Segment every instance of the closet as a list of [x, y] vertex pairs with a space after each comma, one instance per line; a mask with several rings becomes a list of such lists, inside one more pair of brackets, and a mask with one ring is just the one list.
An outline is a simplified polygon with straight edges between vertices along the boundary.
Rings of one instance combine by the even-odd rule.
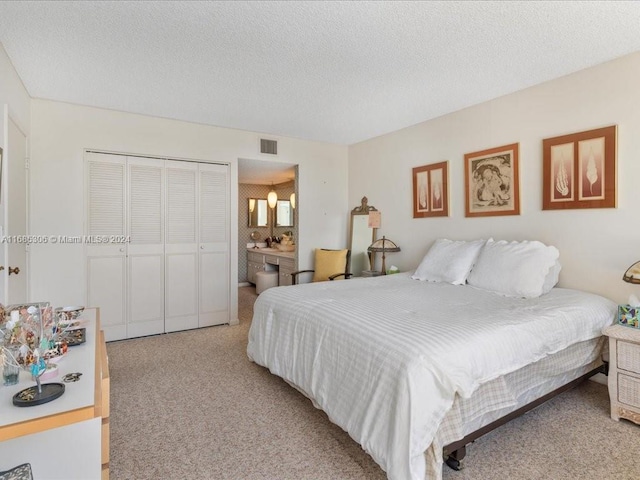
[[100, 307], [102, 323], [107, 341], [229, 323], [230, 248], [229, 207], [229, 166], [225, 165], [92, 152], [85, 152], [86, 209], [85, 248], [87, 291], [87, 305]]

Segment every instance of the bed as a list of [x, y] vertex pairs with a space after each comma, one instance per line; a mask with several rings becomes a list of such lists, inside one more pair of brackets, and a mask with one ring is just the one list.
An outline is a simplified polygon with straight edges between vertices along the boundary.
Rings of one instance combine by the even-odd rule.
[[[507, 296], [469, 284], [471, 270], [480, 264], [486, 243], [483, 239], [469, 265], [462, 269], [465, 281], [420, 281], [419, 268], [414, 272], [379, 277], [274, 288], [263, 292], [256, 301], [247, 350], [250, 359], [277, 374], [312, 400], [314, 405], [326, 412], [330, 420], [344, 429], [385, 471], [389, 479], [441, 479], [443, 452], [460, 451], [467, 440], [484, 428], [557, 389], [594, 372], [601, 363], [602, 329], [613, 322], [616, 304], [600, 296], [570, 289], [552, 288], [535, 297]], [[502, 270], [488, 254], [492, 272]], [[543, 271], [546, 278], [552, 267]]]

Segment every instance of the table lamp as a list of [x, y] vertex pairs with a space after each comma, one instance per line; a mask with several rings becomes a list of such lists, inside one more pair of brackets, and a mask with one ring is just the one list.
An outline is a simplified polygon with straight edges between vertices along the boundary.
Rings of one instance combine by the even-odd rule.
[[368, 247], [368, 251], [373, 253], [382, 252], [382, 265], [381, 274], [386, 276], [386, 266], [385, 264], [386, 252], [399, 252], [400, 248], [392, 241], [383, 236], [382, 238], [375, 241]]
[[623, 276], [623, 280], [626, 282], [636, 284], [640, 284], [640, 261], [630, 266], [626, 271]]

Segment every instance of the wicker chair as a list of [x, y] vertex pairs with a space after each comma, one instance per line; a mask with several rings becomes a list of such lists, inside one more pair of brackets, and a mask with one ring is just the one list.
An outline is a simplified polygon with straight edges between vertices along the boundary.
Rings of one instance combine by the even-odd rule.
[[292, 282], [294, 285], [298, 284], [298, 275], [305, 273], [313, 273], [312, 282], [331, 281], [342, 278], [348, 279], [352, 276], [349, 272], [349, 266], [351, 251], [347, 249], [340, 250], [316, 249], [315, 252], [314, 269], [292, 272]]

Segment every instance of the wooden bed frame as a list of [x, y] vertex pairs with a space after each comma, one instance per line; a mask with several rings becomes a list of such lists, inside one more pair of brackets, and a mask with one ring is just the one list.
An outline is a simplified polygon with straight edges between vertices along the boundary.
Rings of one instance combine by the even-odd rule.
[[461, 470], [462, 466], [461, 463], [466, 454], [466, 446], [482, 436], [544, 403], [554, 397], [564, 392], [573, 388], [587, 379], [598, 373], [608, 374], [608, 363], [604, 362], [603, 364], [562, 386], [485, 426], [448, 445], [443, 448], [443, 454], [447, 465], [454, 470]]

